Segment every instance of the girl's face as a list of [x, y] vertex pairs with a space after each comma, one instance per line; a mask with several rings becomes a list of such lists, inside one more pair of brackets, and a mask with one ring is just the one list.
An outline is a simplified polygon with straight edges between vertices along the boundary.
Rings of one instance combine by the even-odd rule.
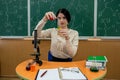
[[66, 18], [63, 13], [59, 13], [57, 17], [58, 21], [57, 19], [58, 22], [57, 23], [59, 27], [63, 28], [67, 28], [68, 22]]

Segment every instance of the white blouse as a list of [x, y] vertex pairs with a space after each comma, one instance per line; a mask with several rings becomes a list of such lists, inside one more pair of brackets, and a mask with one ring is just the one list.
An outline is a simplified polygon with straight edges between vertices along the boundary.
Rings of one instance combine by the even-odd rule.
[[[79, 39], [78, 38], [78, 32], [74, 30], [70, 29], [69, 29], [68, 33], [70, 38], [69, 41], [65, 40], [65, 38], [58, 35], [58, 29], [56, 28], [51, 28], [44, 30], [42, 30], [42, 29], [46, 23], [46, 21], [45, 23], [42, 19], [38, 24], [35, 29], [37, 30], [38, 37], [43, 38], [51, 38], [51, 45], [50, 49], [51, 53], [54, 57], [63, 58], [71, 58], [76, 54], [78, 46]], [[69, 54], [70, 53], [72, 54]]]

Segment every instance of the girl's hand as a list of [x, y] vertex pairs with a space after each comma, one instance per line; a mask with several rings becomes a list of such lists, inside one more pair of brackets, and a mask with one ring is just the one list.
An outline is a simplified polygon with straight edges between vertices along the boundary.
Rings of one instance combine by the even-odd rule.
[[64, 37], [66, 40], [70, 40], [69, 39], [68, 29], [60, 29], [58, 32], [60, 36]]
[[46, 12], [44, 18], [43, 19], [44, 21], [51, 20], [55, 20], [56, 18], [55, 14], [52, 12]]

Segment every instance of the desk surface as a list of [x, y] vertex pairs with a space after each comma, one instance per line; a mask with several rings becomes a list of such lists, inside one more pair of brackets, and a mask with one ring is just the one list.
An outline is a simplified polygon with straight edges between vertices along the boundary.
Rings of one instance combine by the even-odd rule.
[[101, 79], [106, 75], [107, 71], [107, 69], [103, 70], [99, 70], [99, 72], [92, 72], [87, 68], [85, 66], [85, 60], [81, 61], [66, 62], [56, 62], [44, 61], [43, 59], [42, 63], [43, 62], [42, 66], [40, 66], [37, 64], [36, 63], [35, 70], [34, 72], [28, 71], [26, 71], [26, 67], [27, 65], [31, 60], [32, 59], [24, 61], [23, 62], [17, 65], [16, 70], [17, 75], [23, 79], [28, 80], [34, 80], [36, 76], [38, 69], [43, 69], [52, 68], [67, 67], [79, 67], [84, 74], [85, 74], [88, 79], [88, 80], [92, 80]]

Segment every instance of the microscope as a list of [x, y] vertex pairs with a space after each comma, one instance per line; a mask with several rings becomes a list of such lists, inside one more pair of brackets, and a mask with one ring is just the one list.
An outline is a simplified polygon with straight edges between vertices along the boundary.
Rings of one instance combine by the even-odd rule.
[[35, 63], [39, 64], [40, 67], [42, 65], [42, 61], [39, 59], [40, 54], [40, 50], [38, 44], [40, 44], [40, 40], [37, 39], [37, 30], [34, 30], [34, 41], [33, 39], [32, 44], [34, 44], [34, 53], [30, 55], [32, 56], [35, 56], [35, 59], [34, 57], [33, 62], [27, 64], [29, 65], [26, 66], [26, 70], [30, 70], [30, 66], [34, 63], [37, 62]]
[[39, 43], [40, 45], [40, 40], [37, 39], [37, 30], [34, 30], [34, 41], [33, 39], [32, 44], [34, 44], [34, 54], [31, 55], [36, 57], [35, 58], [34, 61], [39, 64], [40, 67], [42, 65], [42, 61], [39, 59], [40, 53], [40, 49], [38, 45]]

